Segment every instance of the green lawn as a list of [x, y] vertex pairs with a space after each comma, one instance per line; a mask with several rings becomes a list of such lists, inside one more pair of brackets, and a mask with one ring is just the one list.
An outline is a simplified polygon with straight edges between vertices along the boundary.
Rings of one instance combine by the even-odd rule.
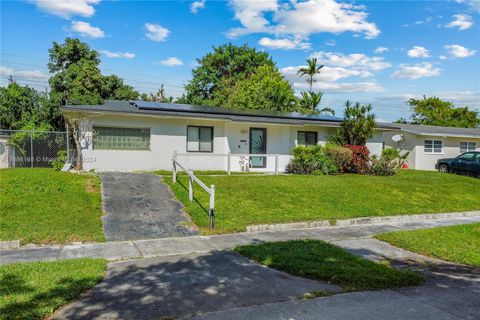
[[106, 270], [106, 261], [99, 259], [79, 259], [57, 262], [45, 262], [21, 263], [10, 265], [0, 266], [0, 319], [43, 319], [55, 311], [59, 307], [80, 296], [81, 293], [97, 284], [104, 277]]
[[402, 248], [428, 256], [458, 263], [476, 266], [480, 266], [480, 223], [470, 224], [409, 231], [394, 232], [378, 235], [377, 238]]
[[194, 223], [198, 225], [204, 233], [224, 233], [244, 231], [247, 225], [258, 224], [293, 222], [297, 221], [330, 220], [370, 216], [379, 216], [476, 210], [480, 209], [480, 198], [477, 193], [480, 188], [480, 180], [468, 177], [427, 171], [403, 170], [395, 176], [387, 177], [348, 174], [333, 176], [282, 175], [276, 176], [201, 176], [201, 180], [208, 185], [214, 184], [216, 188], [216, 230], [208, 230], [208, 218], [206, 212], [208, 205], [208, 194], [196, 185], [195, 192], [196, 201], [192, 202], [188, 201], [187, 180], [185, 176], [178, 176], [179, 183], [173, 184], [171, 178], [166, 176], [164, 181], [170, 185], [177, 198], [183, 202]]
[[242, 246], [234, 249], [239, 253], [266, 266], [292, 274], [316, 280], [320, 280], [339, 285], [346, 291], [378, 290], [422, 284], [423, 279], [420, 275], [408, 270], [397, 270], [389, 266], [369, 261], [351, 254], [340, 248], [322, 241], [314, 240], [297, 240], [291, 241]]
[[101, 218], [102, 213], [99, 178], [93, 175], [58, 172], [51, 169], [43, 169], [19, 168], [0, 170], [0, 184], [1, 188], [0, 199], [0, 240], [20, 240], [24, 243], [63, 243], [73, 241], [104, 241]]

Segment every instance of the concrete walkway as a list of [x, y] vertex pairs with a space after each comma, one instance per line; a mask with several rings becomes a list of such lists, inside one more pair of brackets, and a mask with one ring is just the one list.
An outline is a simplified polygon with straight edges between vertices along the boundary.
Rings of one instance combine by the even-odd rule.
[[30, 247], [13, 250], [1, 250], [0, 264], [8, 264], [18, 262], [43, 261], [68, 259], [88, 257], [97, 258], [104, 258], [110, 260], [169, 256], [196, 253], [203, 253], [235, 248], [237, 245], [297, 239], [318, 239], [328, 241], [335, 241], [369, 237], [376, 234], [392, 231], [403, 230], [409, 230], [478, 222], [480, 221], [480, 216], [473, 216], [469, 217], [463, 217], [433, 220], [408, 222], [383, 223], [368, 225], [356, 225], [336, 227], [329, 227], [261, 232], [252, 232], [213, 236], [198, 236], [174, 238], [83, 244], [75, 244], [60, 246]]
[[437, 266], [434, 271], [424, 271], [428, 282], [421, 286], [392, 290], [348, 293], [306, 300], [291, 300], [259, 305], [240, 307], [206, 313], [199, 315], [185, 315], [179, 319], [202, 320], [221, 320], [225, 319], [234, 320], [313, 320], [324, 319], [347, 320], [415, 320], [419, 319], [428, 320], [478, 320], [480, 313], [480, 271], [470, 268], [443, 266]]
[[188, 216], [183, 210], [183, 206], [174, 196], [167, 185], [162, 182], [162, 177], [152, 174], [110, 172], [101, 174], [103, 207], [106, 214], [103, 218], [104, 233], [107, 241], [113, 241], [132, 240], [186, 236], [198, 234], [196, 230], [186, 227], [190, 221]]

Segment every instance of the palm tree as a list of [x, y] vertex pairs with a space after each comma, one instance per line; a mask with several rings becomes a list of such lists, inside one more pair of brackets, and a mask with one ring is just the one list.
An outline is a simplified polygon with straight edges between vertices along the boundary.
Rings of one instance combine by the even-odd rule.
[[315, 80], [316, 75], [320, 73], [320, 70], [325, 66], [323, 65], [318, 65], [317, 67], [317, 58], [310, 58], [312, 59], [307, 59], [307, 64], [309, 64], [305, 67], [300, 68], [297, 73], [300, 77], [307, 76], [307, 82], [309, 85], [309, 92], [313, 92], [313, 83], [316, 82], [316, 78]]
[[328, 107], [323, 108], [319, 110], [317, 110], [317, 106], [320, 104], [323, 94], [322, 92], [314, 93], [316, 92], [301, 92], [301, 97], [300, 102], [302, 106], [302, 107], [306, 112], [314, 114], [317, 113], [324, 114], [328, 114], [335, 115], [335, 114], [334, 110]]

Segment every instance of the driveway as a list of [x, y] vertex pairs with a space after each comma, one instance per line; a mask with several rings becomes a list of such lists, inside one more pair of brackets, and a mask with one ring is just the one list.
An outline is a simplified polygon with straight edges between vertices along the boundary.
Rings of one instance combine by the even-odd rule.
[[233, 252], [218, 252], [195, 254], [110, 263], [106, 278], [86, 297], [56, 312], [52, 319], [160, 319], [164, 317], [171, 319], [178, 316], [206, 312], [291, 300], [310, 292], [340, 292], [342, 288], [324, 283], [292, 276], [282, 272], [267, 268]]
[[183, 205], [177, 201], [167, 185], [163, 183], [160, 176], [153, 174], [127, 173], [110, 172], [112, 173], [101, 173], [103, 207], [106, 214], [103, 218], [104, 231], [107, 241], [117, 241], [185, 236], [199, 234], [196, 230], [188, 226], [190, 220], [183, 210]]

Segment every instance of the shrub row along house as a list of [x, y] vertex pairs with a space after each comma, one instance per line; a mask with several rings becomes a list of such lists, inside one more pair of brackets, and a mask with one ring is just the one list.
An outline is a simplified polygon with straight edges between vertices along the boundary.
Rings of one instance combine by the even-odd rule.
[[[141, 101], [121, 101], [107, 100], [103, 105], [62, 106], [61, 111], [67, 119], [80, 119], [79, 134], [81, 141], [84, 170], [171, 170], [174, 154], [192, 170], [225, 170], [229, 168], [233, 171], [284, 171], [292, 157], [291, 149], [299, 145], [311, 145], [325, 143], [331, 135], [335, 134], [342, 122], [342, 118], [325, 115], [313, 115], [254, 110], [241, 111], [212, 107]], [[380, 155], [385, 146], [398, 147], [397, 143], [392, 141], [391, 137], [401, 132], [405, 137], [402, 147], [407, 150], [416, 150], [410, 156], [409, 163], [411, 167], [421, 163], [420, 169], [434, 169], [433, 165], [428, 167], [431, 161], [422, 161], [418, 158], [438, 151], [438, 140], [451, 142], [448, 136], [433, 134], [436, 138], [425, 137], [425, 141], [421, 141], [422, 132], [410, 132], [409, 126], [377, 123], [375, 133], [366, 144], [371, 154]], [[480, 131], [475, 129], [457, 129], [468, 133], [468, 149], [480, 147]], [[419, 143], [425, 144], [425, 153], [420, 152]], [[450, 156], [446, 153], [442, 143], [442, 150], [445, 156]], [[429, 149], [431, 139], [433, 147]], [[456, 155], [460, 153], [460, 145]], [[250, 156], [256, 154], [264, 156]]]

